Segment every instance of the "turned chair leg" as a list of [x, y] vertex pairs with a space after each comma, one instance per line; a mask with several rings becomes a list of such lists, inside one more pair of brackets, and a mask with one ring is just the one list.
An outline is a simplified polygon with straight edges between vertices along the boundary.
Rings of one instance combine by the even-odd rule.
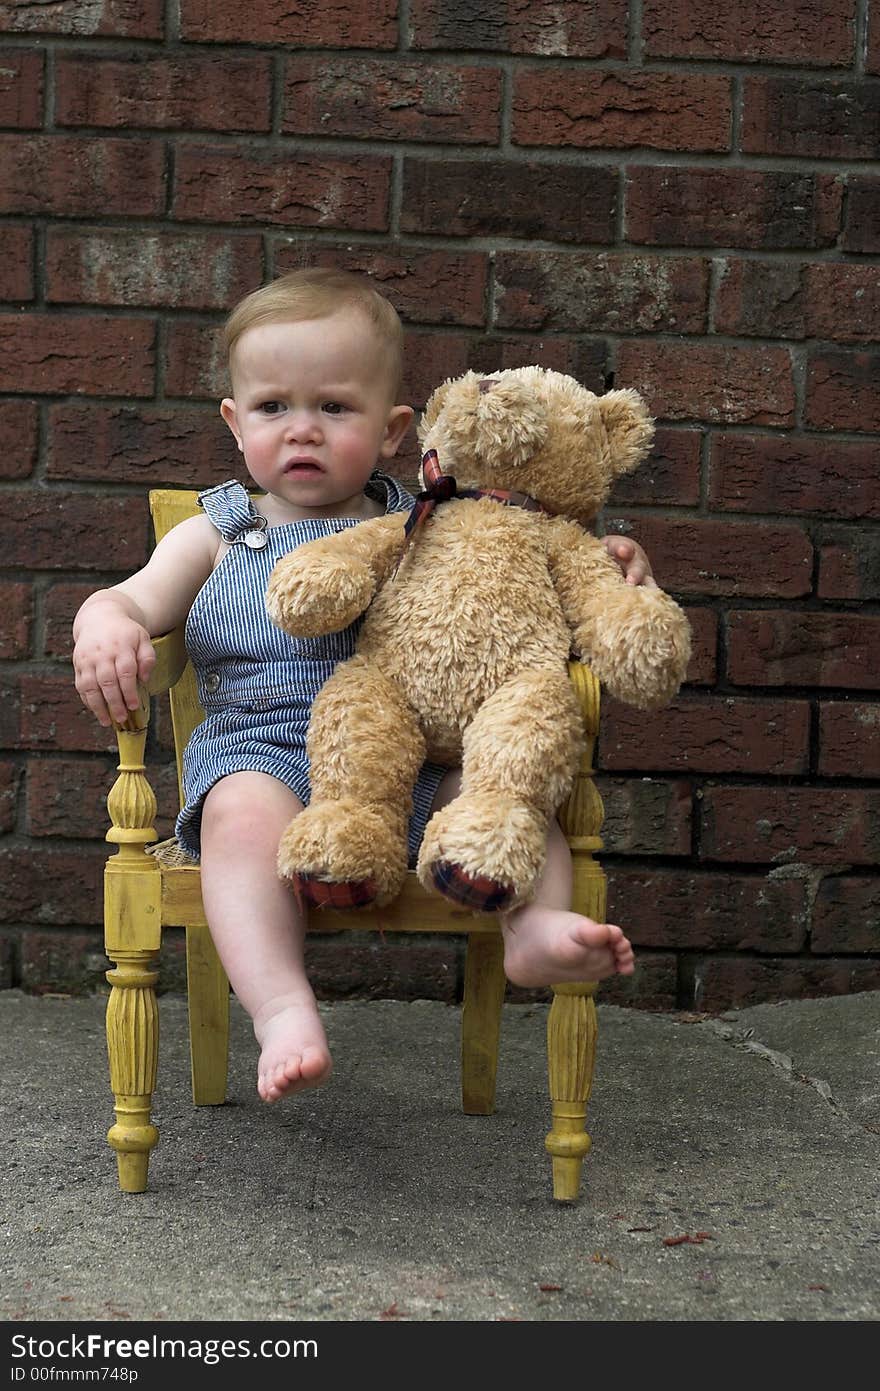
[[556, 1200], [573, 1201], [579, 1196], [582, 1163], [591, 1146], [591, 1139], [584, 1129], [594, 1070], [597, 1024], [593, 996], [597, 988], [597, 983], [557, 984], [548, 1018], [547, 1037], [549, 1084], [552, 1107], [552, 1127], [544, 1144], [552, 1157], [553, 1195]]
[[193, 1102], [197, 1105], [220, 1105], [225, 1102], [227, 1085], [229, 1026], [229, 982], [206, 927], [189, 926], [186, 932], [187, 986]]
[[156, 799], [145, 776], [144, 751], [149, 710], [147, 694], [142, 690], [140, 707], [132, 712], [125, 726], [116, 728], [120, 759], [118, 777], [107, 799], [112, 825], [105, 838], [119, 848], [107, 861], [104, 877], [105, 952], [116, 967], [105, 974], [111, 986], [106, 1018], [108, 1056], [116, 1119], [106, 1138], [117, 1154], [120, 1189], [134, 1193], [146, 1190], [149, 1156], [159, 1137], [151, 1118], [151, 1103], [156, 1081], [158, 1055], [157, 960], [161, 939], [161, 874], [155, 860], [144, 853], [144, 846], [155, 839]]
[[474, 932], [468, 936], [461, 1027], [461, 1067], [462, 1109], [467, 1114], [491, 1114], [494, 1110], [501, 1012], [506, 985], [503, 967], [503, 945], [500, 932]]

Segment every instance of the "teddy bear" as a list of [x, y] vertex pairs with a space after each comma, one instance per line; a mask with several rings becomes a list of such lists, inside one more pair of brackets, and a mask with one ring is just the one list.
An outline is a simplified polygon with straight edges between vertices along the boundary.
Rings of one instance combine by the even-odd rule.
[[277, 872], [311, 905], [382, 905], [397, 896], [407, 872], [407, 827], [415, 778], [424, 760], [462, 769], [460, 793], [429, 819], [416, 870], [422, 884], [473, 911], [508, 911], [531, 898], [543, 870], [548, 823], [570, 790], [583, 744], [582, 720], [566, 668], [570, 655], [587, 663], [610, 694], [641, 709], [667, 704], [683, 680], [690, 652], [690, 628], [681, 608], [659, 588], [630, 585], [590, 529], [617, 476], [633, 470], [650, 450], [654, 426], [642, 397], [630, 388], [595, 395], [569, 375], [532, 365], [447, 380], [432, 393], [419, 424], [423, 488], [411, 513], [388, 513], [302, 545], [275, 565], [266, 593], [269, 616], [296, 638], [339, 631], [364, 613], [354, 656], [338, 665], [313, 704], [307, 740], [312, 794], [310, 805], [293, 819], [280, 841]]

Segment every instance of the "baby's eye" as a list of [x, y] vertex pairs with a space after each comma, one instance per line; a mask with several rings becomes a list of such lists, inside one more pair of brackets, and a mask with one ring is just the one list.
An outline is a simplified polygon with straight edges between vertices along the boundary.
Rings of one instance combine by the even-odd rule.
[[339, 415], [343, 413], [346, 408], [342, 403], [334, 401], [324, 403], [323, 412], [333, 415]]
[[268, 415], [274, 415], [279, 413], [283, 410], [283, 406], [281, 402], [274, 400], [261, 402], [257, 409], [262, 413]]

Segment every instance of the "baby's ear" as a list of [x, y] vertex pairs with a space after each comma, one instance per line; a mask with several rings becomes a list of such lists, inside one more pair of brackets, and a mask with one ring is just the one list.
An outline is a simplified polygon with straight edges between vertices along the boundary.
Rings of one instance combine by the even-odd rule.
[[631, 472], [643, 461], [652, 446], [654, 435], [654, 423], [641, 396], [634, 389], [620, 389], [611, 391], [598, 398], [598, 406], [609, 441], [609, 455], [615, 476]]
[[241, 437], [237, 422], [237, 414], [234, 400], [231, 398], [224, 398], [220, 404], [220, 414], [228, 427], [235, 437], [239, 450], [243, 449]]

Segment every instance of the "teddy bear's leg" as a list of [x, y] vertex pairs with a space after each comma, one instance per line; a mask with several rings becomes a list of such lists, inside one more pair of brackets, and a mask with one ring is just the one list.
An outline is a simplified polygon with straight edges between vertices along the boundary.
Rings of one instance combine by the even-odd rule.
[[414, 783], [425, 756], [425, 742], [417, 720], [396, 685], [360, 655], [339, 665], [313, 703], [307, 742], [310, 763], [311, 803], [287, 827], [279, 846], [278, 871], [307, 902], [320, 906], [355, 907], [386, 903], [397, 895], [406, 876], [408, 856], [407, 835]]
[[418, 873], [422, 884], [476, 911], [504, 911], [530, 899], [543, 870], [548, 821], [569, 791], [583, 743], [582, 720], [566, 670], [522, 672], [504, 683], [482, 706], [463, 736], [462, 785], [459, 796], [436, 812], [428, 823], [419, 856]]

